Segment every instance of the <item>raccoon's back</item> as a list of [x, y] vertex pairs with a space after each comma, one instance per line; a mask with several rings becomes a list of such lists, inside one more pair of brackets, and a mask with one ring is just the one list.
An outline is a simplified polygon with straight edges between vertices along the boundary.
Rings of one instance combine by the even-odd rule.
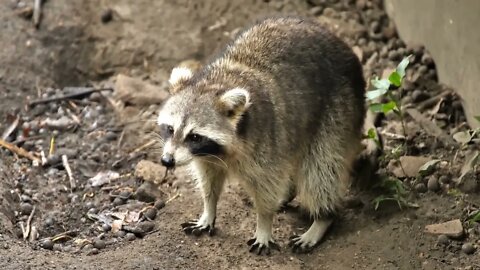
[[364, 100], [365, 86], [361, 64], [356, 56], [346, 44], [327, 30], [316, 21], [312, 19], [293, 17], [267, 19], [244, 31], [225, 51], [224, 58], [228, 59], [246, 66], [256, 71], [263, 80], [263, 90], [251, 89], [258, 92], [257, 97], [262, 101], [257, 108], [253, 107], [250, 114], [251, 122], [258, 120], [258, 123], [252, 123], [252, 126], [261, 126], [264, 132], [287, 138], [300, 138], [309, 139], [321, 130], [332, 128], [336, 125], [344, 126], [338, 129], [351, 133], [360, 132], [365, 112]]

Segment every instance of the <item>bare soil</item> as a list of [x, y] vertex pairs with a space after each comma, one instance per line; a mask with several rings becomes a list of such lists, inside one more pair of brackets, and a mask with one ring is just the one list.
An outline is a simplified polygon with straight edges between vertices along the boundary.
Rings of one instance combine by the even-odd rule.
[[[7, 0], [0, 4], [0, 129], [3, 133], [18, 115], [20, 124], [6, 140], [35, 153], [48, 152], [54, 136], [55, 152], [67, 155], [78, 187], [73, 191], [58, 153], [46, 166], [33, 166], [30, 160], [0, 148], [0, 269], [357, 269], [480, 269], [480, 224], [468, 221], [480, 208], [478, 165], [472, 167], [460, 186], [455, 183], [469, 154], [478, 150], [478, 140], [462, 145], [433, 136], [411, 117], [406, 117], [408, 134], [406, 155], [443, 160], [426, 177], [401, 177], [407, 191], [406, 199], [417, 206], [399, 209], [395, 202], [382, 203], [376, 211], [371, 201], [381, 193], [372, 187], [353, 189], [341, 214], [323, 242], [310, 254], [293, 254], [287, 247], [288, 238], [294, 233], [303, 233], [310, 224], [294, 202], [278, 214], [274, 222], [274, 237], [282, 249], [265, 258], [248, 253], [246, 242], [252, 235], [255, 227], [255, 214], [247, 195], [234, 182], [228, 185], [219, 204], [216, 236], [189, 237], [181, 231], [180, 223], [198, 217], [202, 210], [201, 197], [188, 176], [179, 170], [166, 178], [158, 175], [158, 188], [152, 188], [153, 199], [140, 196], [138, 191], [148, 182], [133, 173], [140, 160], [158, 161], [157, 148], [138, 149], [144, 142], [144, 132], [128, 124], [152, 125], [158, 104], [127, 107], [120, 115], [113, 104], [114, 94], [93, 94], [85, 98], [27, 107], [29, 100], [65, 93], [64, 87], [113, 86], [116, 75], [123, 74], [140, 79], [164, 91], [170, 69], [183, 60], [205, 61], [226, 43], [238, 29], [263, 16], [278, 14], [298, 14], [318, 17], [358, 50], [367, 78], [393, 67], [408, 53], [413, 53], [416, 59], [407, 73], [408, 84], [402, 102], [420, 110], [436, 125], [450, 138], [454, 132], [468, 129], [457, 97], [451, 93], [424, 110], [421, 102], [449, 89], [438, 84], [433, 60], [421, 46], [405, 45], [396, 34], [394, 25], [388, 20], [379, 1], [312, 1], [212, 1], [174, 1], [122, 0], [46, 1], [42, 8], [42, 19], [38, 30], [24, 14], [31, 1]], [[95, 217], [107, 213], [124, 213], [141, 214], [134, 219], [143, 224], [153, 224], [154, 228], [132, 236], [113, 232]], [[445, 239], [425, 232], [425, 225], [453, 220], [461, 219], [465, 233], [460, 239]], [[400, 144], [387, 134], [400, 134], [398, 118], [388, 116], [378, 122], [379, 128], [387, 133], [384, 139], [386, 153]], [[95, 188], [88, 179], [105, 170], [117, 171], [122, 177]], [[45, 119], [76, 118], [80, 120], [71, 127], [41, 127]], [[391, 175], [397, 164], [389, 157], [382, 161], [378, 174]], [[21, 228], [29, 223], [39, 232], [35, 238], [24, 240]], [[146, 209], [156, 208], [154, 218], [145, 218]], [[49, 247], [44, 242], [53, 238], [55, 246]], [[473, 246], [473, 252], [466, 251], [465, 244]], [[132, 117], [140, 112], [143, 120]], [[57, 237], [67, 231], [69, 236]]]

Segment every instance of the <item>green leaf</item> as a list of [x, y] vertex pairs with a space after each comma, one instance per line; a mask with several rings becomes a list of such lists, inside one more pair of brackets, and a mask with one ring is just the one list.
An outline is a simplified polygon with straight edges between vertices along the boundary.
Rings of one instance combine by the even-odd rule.
[[480, 222], [480, 212], [479, 212], [470, 219], [469, 220], [470, 225], [476, 222]]
[[376, 133], [374, 129], [375, 128], [370, 128], [368, 131], [367, 136], [368, 134], [368, 138], [372, 139], [376, 139]]
[[377, 77], [375, 77], [372, 81], [371, 79], [371, 83], [374, 88], [374, 89], [378, 90], [383, 89], [381, 90], [385, 90], [385, 92], [389, 89], [390, 85], [390, 84], [389, 80], [385, 79], [380, 79]]
[[434, 167], [437, 163], [441, 161], [442, 160], [436, 159], [434, 159], [427, 162], [420, 167], [418, 172], [419, 174], [424, 176], [429, 174], [434, 168]]
[[390, 112], [396, 108], [397, 107], [395, 102], [394, 101], [390, 101], [390, 102], [382, 104], [383, 103], [374, 103], [369, 106], [371, 111], [375, 112], [376, 113], [381, 113], [379, 112], [386, 114], [389, 112]]
[[475, 119], [480, 122], [480, 116], [474, 116]]
[[398, 72], [395, 71], [391, 73], [388, 79], [390, 83], [398, 87], [402, 86], [401, 85], [401, 82], [402, 78], [400, 76]]
[[410, 55], [409, 55], [403, 59], [398, 65], [396, 69], [396, 71], [400, 77], [400, 79], [403, 79], [404, 75], [405, 77], [405, 73], [406, 67], [407, 67], [409, 63], [409, 58], [412, 56]]
[[366, 92], [366, 96], [368, 100], [372, 100], [385, 94], [386, 92], [387, 94], [387, 89], [377, 89], [379, 90], [374, 90], [368, 91]]

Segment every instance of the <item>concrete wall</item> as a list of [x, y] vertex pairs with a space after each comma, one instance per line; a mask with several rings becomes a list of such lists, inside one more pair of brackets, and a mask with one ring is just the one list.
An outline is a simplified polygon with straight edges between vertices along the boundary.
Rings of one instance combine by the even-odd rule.
[[440, 82], [445, 84], [456, 90], [463, 100], [464, 109], [469, 123], [472, 127], [480, 127], [480, 123], [472, 117], [480, 115], [480, 14], [480, 0], [384, 0], [386, 11], [396, 24], [399, 35], [407, 44], [423, 44], [430, 53], [435, 61]]

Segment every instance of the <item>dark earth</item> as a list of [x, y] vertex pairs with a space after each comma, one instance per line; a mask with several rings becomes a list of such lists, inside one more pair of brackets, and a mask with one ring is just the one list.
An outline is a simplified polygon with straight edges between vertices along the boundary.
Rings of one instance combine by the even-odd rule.
[[[480, 269], [480, 211], [478, 151], [480, 140], [466, 123], [459, 98], [451, 88], [438, 83], [434, 61], [421, 44], [404, 44], [384, 11], [380, 0], [240, 1], [187, 0], [173, 1], [124, 0], [44, 1], [39, 27], [35, 28], [32, 15], [33, 1], [4, 0], [0, 4], [0, 130], [2, 141], [30, 152], [30, 158], [0, 146], [0, 269], [352, 269]], [[305, 231], [310, 225], [294, 201], [279, 213], [274, 222], [274, 236], [281, 249], [266, 258], [249, 254], [246, 243], [255, 229], [255, 212], [248, 197], [234, 182], [228, 185], [219, 204], [216, 236], [186, 236], [179, 227], [182, 222], [198, 217], [202, 209], [201, 198], [187, 174], [180, 170], [167, 174], [158, 163], [159, 144], [154, 121], [159, 106], [167, 95], [167, 80], [170, 70], [181, 63], [195, 66], [196, 61], [203, 63], [229, 40], [238, 29], [265, 15], [298, 14], [317, 17], [352, 46], [364, 65], [365, 76], [369, 81], [375, 74], [384, 77], [407, 55], [412, 55], [402, 87], [395, 92], [404, 108], [405, 133], [396, 114], [379, 115], [376, 125], [385, 146], [375, 175], [353, 186], [338, 219], [323, 242], [311, 254], [293, 254], [287, 246], [289, 235]], [[74, 93], [75, 98], [35, 104], [31, 101]], [[79, 95], [79, 91], [112, 87], [112, 90]], [[450, 221], [454, 228], [438, 228], [439, 224]], [[382, 200], [376, 209], [375, 199], [394, 197], [398, 200]]]

